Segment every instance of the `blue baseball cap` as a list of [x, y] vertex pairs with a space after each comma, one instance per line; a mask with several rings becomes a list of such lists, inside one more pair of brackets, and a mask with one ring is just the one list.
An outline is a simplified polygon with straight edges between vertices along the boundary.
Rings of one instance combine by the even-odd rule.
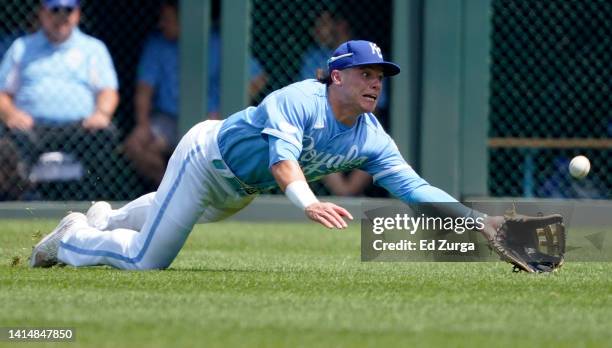
[[378, 65], [382, 67], [385, 76], [393, 76], [400, 73], [400, 67], [395, 63], [384, 61], [381, 49], [373, 42], [362, 40], [351, 40], [340, 45], [334, 52], [332, 56], [327, 62], [329, 71], [336, 70], [341, 70], [349, 68], [370, 65]]
[[50, 8], [70, 7], [72, 8], [79, 7], [81, 1], [77, 0], [43, 0], [43, 5], [47, 8], [52, 9]]

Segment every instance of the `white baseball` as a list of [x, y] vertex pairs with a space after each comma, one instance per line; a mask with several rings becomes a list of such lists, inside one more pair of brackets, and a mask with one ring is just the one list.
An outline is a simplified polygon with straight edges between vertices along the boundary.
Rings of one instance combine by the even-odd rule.
[[584, 178], [590, 171], [590, 162], [588, 158], [584, 156], [581, 155], [574, 157], [571, 161], [569, 165], [569, 171], [571, 175], [575, 178], [580, 179]]

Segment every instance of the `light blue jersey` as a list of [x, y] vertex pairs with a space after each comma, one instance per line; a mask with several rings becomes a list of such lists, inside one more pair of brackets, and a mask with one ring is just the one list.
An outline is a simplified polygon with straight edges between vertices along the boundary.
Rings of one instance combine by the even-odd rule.
[[[452, 197], [436, 189], [432, 192], [430, 185], [418, 175], [404, 160], [393, 141], [372, 114], [362, 114], [351, 128], [337, 121], [328, 102], [326, 85], [313, 80], [305, 80], [276, 91], [265, 98], [258, 107], [250, 107], [229, 117], [224, 123], [218, 135], [218, 143], [223, 159], [236, 176], [243, 182], [262, 191], [278, 187], [270, 171], [272, 165], [283, 160], [298, 161], [308, 181], [318, 180], [327, 174], [361, 168], [373, 176], [374, 181], [405, 202], [432, 201], [455, 201]], [[417, 190], [422, 187], [428, 189]]]
[[62, 123], [80, 120], [90, 115], [95, 110], [96, 94], [103, 89], [118, 89], [117, 78], [110, 55], [106, 47], [101, 41], [83, 33], [75, 28], [68, 40], [60, 44], [52, 44], [41, 31], [16, 39], [5, 55], [0, 66], [0, 90], [14, 96], [14, 102], [17, 107], [29, 114], [38, 122]]

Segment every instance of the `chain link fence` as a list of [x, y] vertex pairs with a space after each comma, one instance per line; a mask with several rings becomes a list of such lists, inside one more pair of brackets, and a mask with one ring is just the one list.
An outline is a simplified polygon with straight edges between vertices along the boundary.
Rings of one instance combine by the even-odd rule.
[[[54, 127], [35, 127], [32, 137], [41, 140], [49, 133], [55, 134], [54, 140], [46, 141], [38, 148], [26, 140], [21, 143], [3, 123], [0, 135], [0, 155], [3, 164], [0, 170], [0, 200], [24, 199], [29, 200], [128, 200], [155, 189], [155, 185], [139, 175], [124, 154], [125, 140], [135, 126], [134, 103], [138, 63], [148, 36], [156, 29], [161, 1], [81, 0], [81, 18], [79, 27], [83, 32], [101, 40], [110, 52], [119, 82], [120, 102], [113, 119], [113, 131], [99, 136], [91, 136], [74, 124], [59, 131]], [[264, 87], [250, 97], [255, 105], [271, 91], [296, 81], [315, 76], [316, 68], [322, 68], [334, 48], [344, 41], [355, 37], [377, 42], [386, 53], [390, 52], [391, 25], [388, 19], [391, 15], [390, 2], [385, 0], [365, 1], [330, 1], [254, 0], [251, 4], [252, 14], [251, 55], [267, 77]], [[39, 31], [39, 0], [0, 0], [0, 55], [4, 55], [16, 38]], [[63, 96], [50, 102], [67, 105], [78, 105], [81, 101], [73, 95], [58, 93]], [[214, 0], [212, 4], [213, 27], [218, 31], [221, 7], [220, 1]], [[381, 120], [386, 124], [388, 101], [384, 101], [380, 111]], [[318, 194], [328, 193], [324, 185], [315, 185]], [[378, 192], [370, 188], [367, 193]]]
[[[492, 11], [492, 33], [490, 111], [490, 147], [489, 188], [491, 195], [566, 198], [612, 198], [612, 141], [612, 117], [610, 93], [612, 86], [611, 72], [612, 44], [612, 1], [494, 0]], [[575, 180], [570, 177], [567, 168], [570, 159], [580, 153], [591, 160], [593, 170], [585, 180]]]
[[[612, 117], [610, 113], [610, 56], [612, 52], [612, 1], [562, 1], [492, 0], [492, 12], [490, 106], [490, 147], [489, 192], [495, 196], [571, 197], [611, 198], [612, 186], [610, 143], [612, 132]], [[128, 200], [155, 188], [136, 173], [122, 151], [122, 144], [134, 125], [134, 94], [138, 62], [146, 39], [157, 25], [160, 1], [84, 0], [82, 4], [81, 30], [105, 42], [111, 55], [119, 81], [120, 102], [112, 123], [116, 129], [111, 137], [84, 141], [77, 131], [65, 134], [66, 143], [82, 141], [82, 149], [95, 154], [86, 159], [81, 158], [83, 152], [75, 151], [75, 156], [37, 153], [30, 166], [20, 164], [20, 148], [8, 140], [4, 127], [0, 139], [0, 199], [91, 200], [95, 199]], [[323, 68], [333, 48], [351, 37], [375, 41], [389, 57], [391, 53], [392, 2], [387, 0], [330, 0], [324, 1], [252, 0], [251, 54], [267, 76], [265, 86], [251, 97], [254, 105], [271, 91], [308, 77], [315, 77], [317, 68]], [[37, 11], [39, 0], [0, 0], [0, 54], [4, 54], [16, 37], [38, 30]], [[592, 171], [585, 180], [575, 181], [567, 175], [567, 162], [578, 153], [591, 158]], [[382, 97], [378, 117], [388, 129], [389, 86], [385, 86], [387, 93]], [[56, 171], [59, 165], [69, 179], [44, 181]], [[213, 1], [213, 16], [219, 18], [220, 1]], [[51, 152], [63, 152], [66, 144], [51, 146]], [[329, 191], [319, 183], [314, 189], [321, 195]], [[72, 103], [69, 98], [58, 103]]]

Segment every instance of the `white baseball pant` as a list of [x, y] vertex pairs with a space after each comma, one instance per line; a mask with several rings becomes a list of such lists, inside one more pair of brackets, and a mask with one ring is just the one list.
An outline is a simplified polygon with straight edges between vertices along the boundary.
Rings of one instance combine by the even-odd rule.
[[205, 222], [219, 221], [234, 214], [250, 203], [257, 195], [249, 195], [235, 188], [236, 178], [222, 161], [216, 138], [223, 121], [205, 121], [194, 126], [181, 140], [169, 161], [165, 175], [157, 191], [143, 196], [129, 203], [122, 208], [111, 212], [106, 230], [100, 230], [93, 227], [82, 227], [67, 232], [60, 244], [58, 258], [61, 262], [74, 266], [109, 265], [117, 268], [142, 270], [151, 269], [163, 269], [169, 267], [183, 246], [194, 225], [201, 216]]

